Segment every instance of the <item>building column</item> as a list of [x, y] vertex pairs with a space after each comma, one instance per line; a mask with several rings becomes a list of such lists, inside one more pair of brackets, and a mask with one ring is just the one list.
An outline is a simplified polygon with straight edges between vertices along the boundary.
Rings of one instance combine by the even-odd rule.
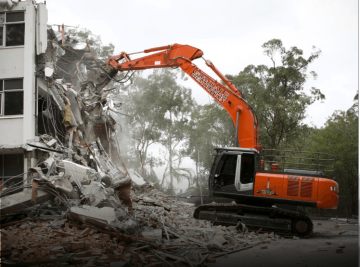
[[24, 116], [23, 121], [23, 143], [25, 144], [27, 140], [34, 139], [35, 135], [35, 69], [36, 65], [35, 58], [35, 40], [36, 34], [35, 30], [36, 22], [36, 12], [35, 7], [32, 0], [26, 0], [25, 23], [25, 33], [24, 56], [24, 108], [23, 112]]

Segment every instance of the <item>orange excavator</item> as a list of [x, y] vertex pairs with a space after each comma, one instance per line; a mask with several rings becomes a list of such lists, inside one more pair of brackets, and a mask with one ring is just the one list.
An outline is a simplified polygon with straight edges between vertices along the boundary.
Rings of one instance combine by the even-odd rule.
[[[209, 188], [213, 196], [233, 199], [232, 204], [216, 203], [198, 206], [193, 214], [196, 219], [209, 220], [216, 224], [239, 225], [245, 224], [249, 228], [268, 230], [300, 236], [308, 236], [313, 230], [312, 220], [304, 214], [286, 209], [280, 209], [275, 206], [285, 204], [289, 205], [315, 207], [323, 209], [337, 209], [339, 197], [339, 186], [333, 179], [326, 175], [334, 171], [335, 159], [330, 155], [323, 153], [297, 151], [266, 150], [259, 145], [258, 130], [258, 122], [255, 112], [232, 82], [225, 77], [214, 65], [211, 61], [204, 59], [207, 66], [212, 69], [224, 84], [220, 83], [204, 72], [193, 63], [194, 59], [202, 58], [203, 52], [199, 49], [188, 45], [174, 44], [169, 46], [158, 47], [131, 54], [123, 52], [117, 56], [109, 58], [106, 65], [101, 67], [106, 73], [106, 80], [101, 87], [109, 83], [118, 72], [160, 68], [179, 67], [186, 73], [222, 106], [226, 109], [234, 123], [236, 131], [236, 147], [215, 148], [216, 153], [209, 177]], [[139, 53], [153, 53], [136, 59], [130, 59], [130, 55]]]

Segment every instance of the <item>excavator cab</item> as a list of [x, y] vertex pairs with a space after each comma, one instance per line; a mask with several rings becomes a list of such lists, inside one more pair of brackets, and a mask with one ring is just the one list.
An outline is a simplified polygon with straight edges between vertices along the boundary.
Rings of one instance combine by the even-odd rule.
[[227, 194], [235, 195], [253, 195], [253, 191], [256, 172], [256, 165], [261, 165], [258, 157], [259, 153], [255, 149], [237, 148], [233, 148], [222, 148], [217, 149], [217, 154], [211, 172], [209, 181], [210, 183], [210, 187], [215, 194], [225, 197], [232, 197]]

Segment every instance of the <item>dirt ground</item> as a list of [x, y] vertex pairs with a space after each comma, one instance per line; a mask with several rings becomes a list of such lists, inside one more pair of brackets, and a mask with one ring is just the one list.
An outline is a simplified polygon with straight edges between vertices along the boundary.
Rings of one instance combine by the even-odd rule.
[[[358, 238], [359, 226], [352, 224], [343, 225], [339, 222], [339, 227], [335, 228], [336, 222], [328, 220], [313, 220], [314, 226], [314, 233], [309, 238], [297, 240], [289, 239], [277, 240], [267, 244], [261, 245], [242, 251], [222, 257], [216, 259], [216, 263], [208, 265], [212, 267], [239, 266], [245, 267], [249, 266], [264, 267], [289, 267], [293, 266], [300, 267], [330, 267], [335, 266], [348, 267], [359, 266], [359, 240]], [[340, 246], [345, 246], [342, 253], [336, 253]], [[262, 249], [265, 245], [267, 249]]]

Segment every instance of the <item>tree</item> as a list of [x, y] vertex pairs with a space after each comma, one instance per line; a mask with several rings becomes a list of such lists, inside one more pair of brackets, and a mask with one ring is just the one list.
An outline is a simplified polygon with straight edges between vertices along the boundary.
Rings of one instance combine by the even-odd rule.
[[[304, 89], [304, 85], [309, 75], [315, 79], [318, 75], [312, 70], [308, 75], [307, 71], [309, 64], [319, 57], [321, 50], [315, 51], [315, 46], [313, 53], [307, 58], [303, 58], [303, 51], [296, 47], [291, 47], [288, 51], [283, 45], [282, 41], [278, 39], [272, 39], [262, 45], [265, 55], [270, 58], [273, 66], [258, 65], [260, 66], [249, 65], [236, 76], [226, 75], [240, 90], [248, 102], [254, 109], [258, 117], [260, 145], [266, 148], [279, 149], [290, 148], [296, 143], [297, 135], [310, 130], [303, 122], [306, 116], [306, 108], [318, 100], [326, 99], [319, 89], [312, 87], [309, 94], [305, 93]], [[277, 61], [281, 62], [277, 66]]]
[[165, 120], [166, 124], [161, 142], [161, 143], [166, 149], [168, 158], [166, 160], [168, 163], [161, 182], [163, 187], [168, 176], [170, 178], [168, 194], [175, 194], [173, 185], [175, 179], [179, 182], [180, 180], [185, 178], [189, 181], [192, 179], [191, 170], [187, 168], [180, 167], [184, 154], [180, 147], [183, 143], [184, 139], [186, 136], [186, 130], [188, 126], [188, 118], [193, 108], [195, 102], [191, 95], [191, 90], [177, 84], [176, 81], [176, 72], [172, 72], [166, 68], [163, 72], [166, 75], [168, 84], [162, 96], [161, 95], [163, 106], [167, 111]]
[[146, 165], [152, 167], [161, 165], [164, 163], [157, 157], [152, 157], [148, 160], [148, 150], [151, 145], [160, 142], [166, 123], [165, 115], [167, 111], [166, 102], [163, 97], [168, 83], [168, 77], [160, 71], [156, 70], [146, 78], [139, 76], [135, 79], [133, 84], [124, 89], [126, 93], [123, 100], [124, 103], [123, 108], [125, 113], [132, 117], [128, 118], [129, 132], [132, 139], [131, 142], [132, 149], [128, 150], [136, 153], [129, 153], [127, 159], [131, 158], [130, 164], [141, 172], [144, 179], [147, 176]]
[[[171, 151], [167, 150], [171, 147], [167, 147], [164, 158], [167, 163], [161, 182], [160, 186], [163, 188], [165, 193], [169, 195], [173, 195], [176, 194], [174, 186], [174, 181], [175, 179], [178, 183], [185, 179], [188, 181], [188, 187], [190, 187], [194, 180], [193, 171], [191, 168], [181, 167], [182, 162], [184, 157], [182, 151], [175, 147], [181, 142], [176, 142], [176, 145], [171, 148]], [[169, 176], [170, 180], [166, 180]], [[171, 152], [171, 158], [169, 155]]]
[[[187, 88], [178, 85], [176, 72], [166, 69], [153, 70], [153, 72], [147, 77], [140, 76], [135, 79], [133, 84], [124, 89], [126, 92], [123, 108], [124, 112], [131, 116], [128, 120], [130, 135], [132, 139], [131, 143], [132, 149], [127, 150], [129, 151], [127, 159], [131, 161], [131, 165], [140, 171], [145, 179], [149, 174], [151, 179], [155, 178], [155, 174], [152, 168], [166, 163], [166, 169], [160, 183], [163, 188], [166, 184], [166, 180], [170, 177], [168, 185], [172, 191], [174, 178], [178, 180], [183, 178], [192, 179], [188, 169], [180, 167], [183, 156], [179, 148], [185, 136], [184, 131], [188, 122], [187, 115], [191, 110], [192, 106], [191, 90]], [[161, 144], [165, 147], [166, 151], [163, 158], [152, 156], [148, 157], [148, 148], [155, 143]], [[135, 150], [135, 154], [130, 152]]]
[[[212, 103], [203, 106], [199, 105], [195, 106], [191, 114], [191, 118], [187, 134], [188, 135], [187, 148], [187, 153], [196, 163], [198, 165], [203, 168], [203, 173], [201, 173], [201, 177], [206, 177], [210, 171], [215, 153], [214, 148], [219, 147], [234, 146], [235, 140], [235, 128], [230, 116], [229, 115], [226, 110], [214, 101]], [[200, 162], [198, 162], [198, 151], [200, 156]]]
[[346, 201], [350, 211], [353, 215], [358, 213], [358, 114], [357, 110], [358, 104], [358, 93], [354, 99], [355, 103], [348, 111], [335, 111], [331, 117], [326, 122], [325, 127], [314, 130], [310, 136], [310, 141], [308, 145], [308, 150], [313, 151], [319, 151], [335, 155], [336, 159], [335, 171], [334, 175], [339, 183], [340, 193], [341, 196], [346, 196]]

